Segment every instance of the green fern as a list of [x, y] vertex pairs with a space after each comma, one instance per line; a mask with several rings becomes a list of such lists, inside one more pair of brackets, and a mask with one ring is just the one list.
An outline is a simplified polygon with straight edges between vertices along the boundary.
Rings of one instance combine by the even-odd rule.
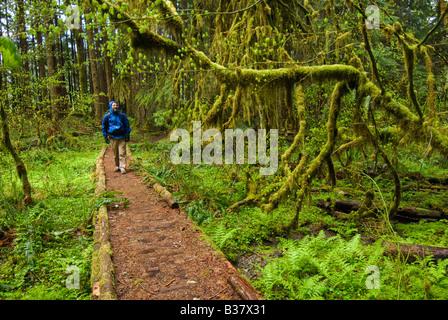
[[215, 243], [220, 249], [224, 248], [226, 244], [234, 235], [240, 228], [236, 227], [229, 230], [226, 226], [225, 224], [221, 224], [216, 228], [212, 237], [212, 239]]
[[366, 276], [365, 271], [369, 264], [374, 264], [381, 255], [382, 247], [374, 247], [373, 255], [363, 247], [360, 235], [356, 235], [348, 241], [339, 236], [328, 238], [322, 230], [317, 236], [307, 236], [300, 240], [294, 240], [286, 239], [280, 240], [279, 247], [284, 253], [283, 257], [273, 260], [264, 268], [262, 277], [257, 283], [264, 292], [268, 293], [267, 298], [296, 299], [339, 299], [350, 292], [361, 292], [366, 290], [365, 285]]
[[323, 279], [318, 275], [314, 275], [313, 277], [307, 278], [302, 281], [302, 285], [295, 299], [302, 299], [300, 300], [309, 299], [323, 299], [323, 294], [327, 289], [326, 283], [328, 279]]

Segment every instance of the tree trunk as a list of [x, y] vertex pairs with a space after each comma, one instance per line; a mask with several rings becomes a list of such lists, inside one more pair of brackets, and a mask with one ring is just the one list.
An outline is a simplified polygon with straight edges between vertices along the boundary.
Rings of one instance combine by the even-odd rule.
[[[57, 118], [57, 107], [58, 91], [56, 83], [56, 69], [54, 51], [55, 46], [54, 45], [54, 39], [50, 37], [50, 33], [48, 30], [45, 34], [45, 46], [47, 67], [49, 80], [50, 92], [50, 110], [52, 122], [56, 122]], [[52, 22], [49, 14], [44, 15], [44, 22], [48, 29]], [[50, 7], [49, 3], [46, 4]]]
[[[95, 103], [94, 104], [94, 114], [95, 118], [98, 123], [101, 121], [103, 112], [102, 110], [102, 106], [100, 94], [100, 88], [96, 58], [95, 46], [94, 39], [93, 30], [91, 26], [89, 28], [89, 24], [91, 24], [91, 19], [86, 19], [87, 28], [86, 29], [88, 49], [89, 56], [89, 60], [93, 90]], [[89, 7], [86, 13], [88, 13], [92, 10]]]
[[84, 64], [85, 62], [84, 57], [85, 53], [84, 48], [84, 43], [82, 35], [81, 37], [82, 30], [80, 29], [74, 29], [73, 31], [75, 38], [78, 69], [79, 79], [79, 85], [80, 89], [81, 97], [84, 97], [87, 92], [87, 78], [86, 69]]
[[28, 205], [32, 203], [31, 185], [28, 179], [26, 167], [22, 160], [19, 156], [14, 148], [10, 139], [9, 130], [6, 113], [0, 101], [0, 112], [2, 133], [2, 142], [5, 147], [10, 153], [15, 161], [17, 173], [22, 183], [23, 191], [25, 195], [24, 202]]
[[[37, 31], [36, 36], [37, 47], [38, 53], [38, 61], [39, 77], [38, 77], [41, 82], [45, 79], [46, 76], [44, 55], [43, 44], [42, 32], [41, 31]], [[40, 84], [41, 92], [39, 93], [39, 97], [42, 104], [44, 104], [48, 94], [47, 86]]]
[[227, 265], [233, 274], [228, 278], [228, 282], [239, 296], [244, 300], [264, 300], [262, 296], [253, 288], [247, 280], [243, 278], [235, 268], [229, 261], [225, 260]]
[[105, 63], [104, 61], [105, 71], [106, 85], [107, 91], [106, 89], [107, 96], [109, 101], [114, 100], [114, 97], [112, 91], [112, 83], [113, 79], [112, 74], [112, 65], [111, 60], [109, 56], [109, 51], [107, 47], [107, 40], [108, 42], [107, 34], [107, 30], [103, 30], [104, 35], [103, 36], [103, 41], [104, 55]]
[[154, 180], [150, 177], [151, 182], [155, 182], [153, 185], [154, 190], [165, 200], [170, 207], [170, 208], [175, 209], [179, 208], [179, 206], [177, 202], [172, 196], [170, 192], [166, 190], [163, 186], [160, 185]]
[[106, 76], [105, 65], [105, 52], [102, 52], [102, 47], [104, 36], [102, 31], [99, 27], [94, 29], [94, 34], [101, 36], [95, 43], [95, 50], [97, 57], [97, 67], [99, 86], [99, 91], [106, 95], [101, 95], [101, 105], [103, 106], [108, 105], [109, 101], [107, 96], [108, 92]]
[[23, 58], [23, 67], [25, 72], [24, 75], [19, 78], [23, 88], [25, 90], [23, 98], [24, 98], [23, 105], [25, 108], [30, 105], [30, 97], [31, 99], [29, 84], [29, 79], [28, 75], [30, 71], [29, 60], [27, 56], [28, 52], [28, 47], [27, 38], [21, 35], [26, 33], [25, 13], [24, 2], [22, 1], [16, 1], [18, 9], [17, 12], [17, 19], [18, 27], [20, 35], [20, 51]]
[[263, 300], [263, 299], [246, 280], [238, 274], [231, 276], [228, 278], [228, 282], [243, 300]]
[[[58, 76], [58, 83], [57, 87], [58, 97], [58, 105], [59, 107], [57, 111], [58, 112], [64, 111], [67, 112], [69, 108], [69, 101], [67, 89], [65, 83], [66, 83], [65, 72], [60, 72]], [[61, 36], [56, 36], [56, 46], [58, 54], [56, 56], [56, 69], [58, 69], [58, 66], [63, 69], [65, 65], [63, 47], [61, 41]], [[57, 25], [57, 18], [56, 16], [54, 24]]]

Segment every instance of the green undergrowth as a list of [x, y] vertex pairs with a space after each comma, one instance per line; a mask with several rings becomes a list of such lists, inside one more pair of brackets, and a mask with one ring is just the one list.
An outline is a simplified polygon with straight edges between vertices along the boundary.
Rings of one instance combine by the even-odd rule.
[[[188, 164], [174, 165], [169, 161], [172, 143], [165, 139], [155, 143], [144, 142], [132, 145], [133, 155], [141, 160], [136, 166], [141, 166], [155, 179], [170, 190], [188, 216], [211, 238], [214, 243], [243, 273], [263, 296], [268, 299], [448, 299], [448, 283], [447, 260], [434, 261], [431, 257], [421, 258], [388, 255], [384, 253], [383, 241], [441, 246], [447, 246], [446, 220], [409, 223], [390, 222], [386, 218], [394, 187], [385, 166], [366, 163], [365, 155], [357, 151], [341, 156], [341, 162], [335, 162], [335, 168], [340, 174], [335, 189], [328, 188], [325, 175], [320, 175], [314, 182], [310, 200], [299, 216], [299, 229], [287, 235], [284, 228], [295, 214], [294, 198], [286, 198], [268, 214], [255, 204], [245, 204], [231, 211], [226, 209], [247, 196], [246, 175], [250, 168], [244, 165], [201, 165]], [[349, 214], [332, 215], [316, 207], [318, 200], [340, 199], [362, 201], [365, 193], [369, 188], [375, 191], [375, 204], [381, 216], [359, 219]], [[410, 148], [414, 153], [401, 152], [399, 161], [408, 167], [399, 172], [408, 175], [419, 173], [423, 176], [445, 177], [448, 167], [438, 154], [419, 162], [419, 148]], [[446, 208], [447, 191], [442, 189], [431, 193], [413, 190], [411, 184], [408, 190], [403, 188], [402, 205], [426, 208]], [[401, 177], [403, 186], [415, 181]], [[276, 178], [268, 176], [265, 181]], [[375, 175], [369, 177], [374, 169]], [[377, 273], [379, 277], [375, 283]]]
[[33, 190], [34, 203], [27, 207], [20, 204], [23, 197], [20, 183], [15, 172], [13, 162], [9, 154], [0, 152], [0, 234], [4, 239], [8, 238], [0, 248], [0, 299], [43, 299], [54, 300], [77, 299], [90, 299], [91, 294], [90, 279], [92, 244], [92, 214], [98, 209], [100, 199], [94, 196], [94, 184], [92, 180], [95, 167], [94, 165], [102, 144], [99, 136], [95, 135], [92, 140], [90, 136], [77, 139], [84, 148], [61, 145], [55, 145], [51, 150], [43, 148], [31, 147], [22, 150], [20, 154], [25, 163]]
[[448, 299], [448, 277], [447, 270], [448, 260], [443, 260], [436, 262], [428, 258], [418, 260], [411, 264], [405, 264], [398, 258], [394, 259], [384, 256], [384, 249], [379, 242], [367, 246], [362, 243], [360, 233], [347, 240], [340, 236], [328, 237], [322, 229], [317, 236], [305, 236], [302, 240], [281, 239], [277, 247], [282, 253], [281, 257], [270, 261], [263, 269], [263, 276], [254, 283], [264, 292], [267, 299], [434, 299]]

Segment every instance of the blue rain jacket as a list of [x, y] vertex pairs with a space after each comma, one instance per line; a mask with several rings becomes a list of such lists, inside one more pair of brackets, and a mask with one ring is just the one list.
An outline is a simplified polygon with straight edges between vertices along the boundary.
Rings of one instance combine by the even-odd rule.
[[125, 114], [118, 110], [114, 112], [112, 109], [112, 105], [115, 101], [110, 101], [109, 106], [110, 112], [105, 115], [102, 122], [102, 133], [104, 137], [110, 136], [115, 139], [119, 139], [124, 138], [130, 135], [131, 130], [130, 126], [129, 121]]

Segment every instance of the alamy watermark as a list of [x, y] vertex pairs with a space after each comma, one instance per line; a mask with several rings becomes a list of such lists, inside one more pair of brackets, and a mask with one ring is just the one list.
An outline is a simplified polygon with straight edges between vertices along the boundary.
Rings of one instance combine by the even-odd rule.
[[375, 265], [371, 265], [367, 267], [365, 272], [368, 274], [370, 274], [367, 278], [365, 284], [367, 289], [380, 289], [380, 273], [379, 268]]
[[380, 29], [380, 9], [375, 5], [369, 5], [366, 9], [365, 14], [366, 12], [367, 17], [365, 21], [367, 30], [368, 29]]
[[[256, 164], [258, 157], [258, 163], [264, 167], [260, 168], [260, 175], [271, 175], [275, 174], [278, 168], [278, 129], [269, 129], [269, 157], [267, 154], [267, 139], [266, 129], [258, 129], [258, 131], [249, 128], [244, 131], [241, 129], [226, 129], [224, 134], [225, 138], [224, 151], [224, 159], [225, 164], [245, 164], [245, 138], [247, 138], [247, 164]], [[181, 136], [181, 141], [171, 148], [170, 159], [173, 164], [189, 164], [193, 161], [193, 164], [223, 164], [222, 153], [223, 149], [221, 132], [217, 129], [208, 129], [202, 132], [201, 127], [201, 121], [193, 121], [192, 144], [189, 132], [185, 129], [175, 129], [170, 136], [170, 141], [177, 141]], [[202, 150], [202, 142], [208, 142], [211, 140]]]
[[68, 5], [66, 9], [65, 13], [67, 17], [65, 23], [66, 27], [71, 30], [76, 29], [80, 29], [81, 25], [81, 18], [80, 9], [78, 5]]
[[69, 275], [66, 280], [66, 288], [69, 289], [79, 289], [80, 287], [80, 276], [79, 267], [78, 267], [74, 265], [69, 265], [66, 270], [66, 274], [70, 274]]

